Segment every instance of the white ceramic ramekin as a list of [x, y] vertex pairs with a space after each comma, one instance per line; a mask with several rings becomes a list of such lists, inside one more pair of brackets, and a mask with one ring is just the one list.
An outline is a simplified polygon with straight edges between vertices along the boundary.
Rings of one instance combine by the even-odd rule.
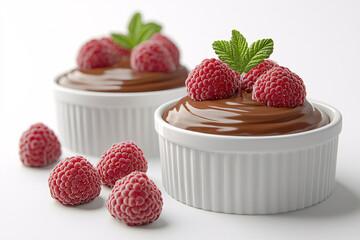
[[85, 91], [72, 89], [61, 86], [54, 81], [54, 92], [56, 108], [58, 131], [62, 146], [74, 152], [91, 156], [98, 157], [114, 143], [128, 140], [132, 140], [143, 150], [145, 157], [158, 157], [159, 155], [157, 135], [154, 128], [154, 110], [163, 103], [186, 94], [185, 87], [167, 90], [147, 92], [131, 93], [119, 93], [97, 92]]
[[331, 122], [323, 127], [302, 133], [272, 136], [255, 137], [225, 136], [200, 133], [177, 128], [165, 122], [162, 118], [165, 111], [177, 102], [177, 100], [163, 104], [155, 112], [155, 127], [159, 136], [160, 156], [162, 171], [162, 179], [165, 190], [175, 199], [188, 205], [210, 211], [241, 214], [270, 214], [291, 211], [311, 206], [326, 199], [334, 189], [338, 141], [338, 137], [342, 126], [342, 118], [340, 113], [332, 107], [316, 101], [311, 101], [315, 106], [325, 112], [330, 118]]

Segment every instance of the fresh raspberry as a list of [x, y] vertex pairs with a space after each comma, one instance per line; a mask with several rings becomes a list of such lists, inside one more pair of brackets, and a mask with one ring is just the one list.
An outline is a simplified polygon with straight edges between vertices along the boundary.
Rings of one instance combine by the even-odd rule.
[[212, 58], [213, 59], [205, 59], [190, 72], [185, 82], [187, 89], [187, 95], [192, 99], [198, 101], [224, 98], [232, 96], [238, 88], [238, 75], [225, 63], [220, 60]]
[[144, 158], [142, 150], [133, 142], [129, 141], [113, 144], [111, 148], [102, 154], [102, 157], [97, 165], [97, 169], [99, 173], [102, 184], [111, 187], [113, 187], [117, 180], [122, 178], [134, 171], [146, 172], [148, 167], [146, 159]]
[[167, 48], [163, 45], [161, 41], [153, 40], [147, 40], [134, 48], [130, 56], [130, 62], [131, 68], [137, 71], [142, 72], [174, 72], [177, 66], [171, 54]]
[[237, 84], [238, 88], [238, 91], [241, 92], [240, 86], [241, 87], [240, 85], [239, 85], [241, 77], [240, 73], [233, 70], [233, 72], [235, 75], [235, 80]]
[[248, 73], [243, 73], [243, 75], [241, 77], [241, 88], [247, 92], [250, 93], [252, 92], [254, 83], [255, 83], [259, 76], [263, 74], [271, 68], [279, 66], [277, 63], [271, 60], [265, 60], [265, 61], [261, 63], [256, 67], [252, 68]]
[[65, 205], [77, 205], [82, 203], [86, 203], [92, 200], [97, 197], [100, 193], [101, 189], [101, 184], [100, 177], [98, 173], [91, 163], [87, 161], [84, 157], [80, 156], [74, 156], [63, 159], [59, 164], [54, 167], [50, 174], [48, 181], [51, 196], [62, 204]]
[[26, 166], [31, 167], [41, 167], [47, 165], [56, 161], [60, 157], [61, 153], [61, 145], [53, 131], [43, 124], [42, 123], [38, 123], [33, 125], [27, 130], [23, 133], [20, 139], [19, 148], [19, 153], [21, 162]]
[[261, 75], [255, 83], [253, 87], [253, 93], [252, 98], [269, 106], [280, 107], [295, 107], [304, 104], [306, 97], [306, 91], [305, 86], [302, 79], [296, 74], [290, 71], [288, 68], [280, 66], [281, 67], [275, 67], [269, 70], [264, 74]]
[[142, 225], [151, 223], [158, 219], [161, 213], [163, 202], [160, 191], [150, 178], [144, 173], [136, 171], [117, 181], [108, 198], [106, 204], [106, 206], [112, 216], [128, 225]]
[[240, 74], [238, 72], [234, 71], [233, 71], [236, 76], [236, 81], [240, 81]]
[[123, 56], [129, 55], [129, 50], [124, 49], [108, 38], [104, 38], [100, 39], [94, 39], [84, 44], [80, 50], [78, 56], [77, 60], [78, 66], [82, 70], [105, 67], [113, 65], [119, 61]]
[[161, 42], [169, 51], [177, 67], [180, 63], [180, 54], [179, 50], [175, 44], [169, 39], [160, 33], [156, 33], [152, 35], [151, 40], [156, 40]]
[[126, 56], [130, 56], [131, 51], [127, 49], [123, 48], [123, 47], [116, 43], [110, 38], [102, 38], [101, 40], [105, 43], [106, 43], [111, 46], [110, 47], [114, 48], [114, 49], [117, 53], [117, 55], [121, 57]]

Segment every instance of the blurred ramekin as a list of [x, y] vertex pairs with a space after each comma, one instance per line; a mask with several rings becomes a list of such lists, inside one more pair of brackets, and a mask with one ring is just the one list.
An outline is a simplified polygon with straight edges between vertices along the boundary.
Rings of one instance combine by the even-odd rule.
[[273, 136], [253, 137], [227, 136], [199, 133], [178, 128], [169, 124], [162, 119], [164, 112], [178, 101], [174, 100], [160, 106], [155, 112], [155, 127], [159, 137], [161, 167], [162, 171], [162, 179], [165, 190], [175, 199], [186, 204], [194, 207], [217, 212], [244, 214], [271, 214], [296, 210], [311, 206], [324, 200], [334, 191], [338, 142], [338, 138], [342, 125], [342, 118], [340, 112], [331, 106], [315, 101], [310, 101], [313, 105], [325, 112], [330, 117], [330, 123], [324, 127], [301, 133]]
[[102, 153], [108, 149], [113, 143], [131, 140], [135, 142], [143, 151], [146, 157], [158, 157], [159, 155], [157, 135], [154, 128], [154, 112], [159, 105], [172, 99], [180, 97], [187, 93], [185, 87], [159, 91], [130, 93], [119, 93], [97, 92], [86, 91], [67, 88], [60, 85], [55, 81], [53, 85], [56, 109], [58, 132], [62, 145], [69, 150], [77, 153], [95, 157], [100, 157]]

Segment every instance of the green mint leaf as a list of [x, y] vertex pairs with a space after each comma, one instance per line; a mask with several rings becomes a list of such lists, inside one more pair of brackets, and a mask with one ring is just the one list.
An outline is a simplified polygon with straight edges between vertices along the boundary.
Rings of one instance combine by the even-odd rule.
[[137, 44], [139, 41], [139, 36], [142, 30], [142, 25], [143, 25], [141, 21], [141, 15], [140, 13], [136, 13], [132, 18], [129, 24], [128, 29], [129, 33], [128, 36], [132, 43], [132, 47], [136, 46], [136, 42]]
[[155, 23], [149, 23], [145, 24], [142, 22], [141, 15], [140, 13], [136, 13], [131, 19], [128, 26], [128, 33], [127, 35], [121, 34], [117, 34], [113, 33], [112, 36], [114, 41], [118, 44], [128, 49], [131, 49], [142, 42], [148, 40], [154, 33], [159, 32], [160, 32], [162, 27], [159, 25]]
[[273, 50], [274, 43], [272, 39], [263, 39], [255, 42], [251, 44], [251, 45], [246, 51], [244, 55], [244, 59], [246, 64], [244, 67], [244, 72], [248, 72], [253, 68], [257, 66], [266, 59], [272, 54]]
[[248, 44], [245, 38], [240, 32], [236, 30], [232, 30], [232, 37], [230, 41], [221, 40], [219, 41], [214, 41], [212, 46], [219, 58], [221, 60], [226, 63], [235, 71], [241, 74], [241, 73], [250, 71], [252, 68], [257, 66], [271, 55], [273, 51], [273, 46], [274, 44], [272, 39], [265, 39], [259, 40], [253, 43], [248, 48]]
[[132, 18], [129, 23], [128, 28], [129, 33], [137, 31], [135, 30], [139, 28], [140, 28], [142, 23], [141, 22], [141, 15], [140, 13], [136, 13]]
[[246, 64], [244, 61], [243, 57], [245, 53], [248, 48], [248, 44], [245, 38], [240, 32], [236, 30], [232, 30], [232, 37], [230, 41], [230, 45], [232, 46], [234, 52], [233, 54], [236, 59], [238, 59], [238, 65], [236, 70], [234, 69], [232, 69], [236, 71], [241, 72], [243, 71], [243, 66], [247, 65]]
[[132, 49], [133, 44], [129, 38], [128, 37], [128, 36], [121, 34], [111, 34], [112, 36], [113, 41], [121, 46], [122, 46], [127, 49]]
[[159, 32], [161, 31], [162, 27], [160, 25], [153, 23], [147, 23], [149, 24], [145, 24], [142, 28], [142, 31], [139, 38], [140, 43], [149, 39], [154, 33]]
[[236, 52], [228, 41], [222, 40], [218, 40], [220, 41], [214, 41], [212, 46], [218, 56], [220, 60], [228, 64], [233, 70], [237, 71], [238, 68], [239, 70], [240, 64], [239, 59], [240, 58], [236, 57]]

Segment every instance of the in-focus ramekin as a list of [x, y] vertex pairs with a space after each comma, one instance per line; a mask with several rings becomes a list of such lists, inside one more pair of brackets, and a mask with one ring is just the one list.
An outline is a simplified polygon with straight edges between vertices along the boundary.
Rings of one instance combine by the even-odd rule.
[[145, 157], [158, 157], [159, 155], [157, 135], [154, 128], [154, 120], [153, 116], [156, 108], [163, 103], [186, 94], [185, 87], [159, 91], [131, 93], [121, 93], [95, 92], [72, 89], [61, 86], [55, 81], [53, 85], [56, 109], [58, 132], [63, 146], [71, 151], [89, 156], [98, 157], [114, 143], [128, 140], [132, 140], [143, 150]]
[[340, 112], [331, 106], [315, 101], [310, 101], [313, 105], [325, 112], [330, 118], [330, 123], [324, 127], [301, 133], [273, 136], [251, 137], [213, 135], [185, 130], [173, 126], [164, 121], [162, 117], [165, 111], [178, 101], [174, 100], [160, 106], [155, 112], [155, 127], [159, 137], [160, 155], [163, 185], [168, 194], [179, 201], [194, 207], [217, 212], [244, 214], [271, 214], [296, 210], [311, 206], [324, 200], [334, 191], [338, 141], [342, 125], [342, 118]]

